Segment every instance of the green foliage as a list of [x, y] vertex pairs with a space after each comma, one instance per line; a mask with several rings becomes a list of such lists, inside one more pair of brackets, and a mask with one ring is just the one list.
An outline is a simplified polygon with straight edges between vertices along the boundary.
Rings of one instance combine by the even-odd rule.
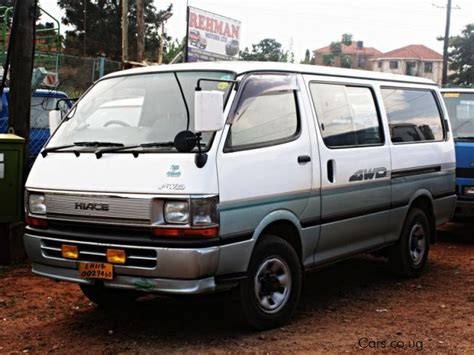
[[182, 38], [181, 43], [177, 38], [173, 41], [169, 39], [167, 46], [165, 46], [165, 52], [163, 58], [163, 62], [167, 64], [171, 62], [178, 54], [180, 52], [184, 50], [186, 43], [186, 38]]
[[348, 33], [344, 33], [342, 36], [342, 38], [341, 43], [347, 46], [350, 46], [352, 43], [352, 38], [353, 38], [352, 34]]
[[323, 65], [328, 66], [332, 66], [334, 63], [334, 55], [332, 54], [323, 54], [322, 57]]
[[456, 72], [448, 77], [451, 83], [457, 86], [472, 86], [474, 83], [474, 23], [472, 23], [467, 25], [460, 36], [450, 37], [449, 42], [449, 47], [452, 48], [448, 53], [451, 64], [450, 64], [449, 68]]
[[304, 60], [303, 60], [299, 63], [304, 64], [311, 64], [311, 55], [309, 49], [306, 49]]
[[242, 60], [249, 61], [268, 61], [283, 62], [287, 62], [291, 55], [288, 51], [284, 51], [281, 44], [274, 39], [267, 38], [262, 40], [256, 44], [252, 44], [252, 50], [251, 53], [247, 47], [239, 53]]
[[340, 55], [342, 53], [342, 49], [341, 44], [340, 42], [331, 42], [330, 46], [330, 50], [333, 55]]
[[341, 58], [340, 62], [340, 66], [344, 68], [351, 68], [352, 66], [352, 57], [349, 55], [343, 55]]
[[[121, 0], [58, 0], [59, 7], [65, 11], [65, 17], [61, 20], [65, 25], [72, 26], [72, 30], [66, 30], [65, 49], [66, 54], [93, 56], [104, 55], [110, 59], [121, 60]], [[144, 0], [145, 34], [145, 57], [156, 60], [159, 48], [162, 18], [164, 12], [172, 10], [172, 4], [166, 10], [158, 11], [153, 4], [153, 0]], [[128, 36], [130, 61], [136, 59], [136, 1], [129, 1], [129, 29]], [[84, 31], [86, 35], [84, 47]]]

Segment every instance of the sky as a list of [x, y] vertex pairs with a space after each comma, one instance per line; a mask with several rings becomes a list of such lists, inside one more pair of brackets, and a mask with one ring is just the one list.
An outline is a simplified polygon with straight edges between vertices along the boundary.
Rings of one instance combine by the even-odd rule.
[[[411, 44], [423, 44], [441, 53], [443, 44], [435, 38], [444, 35], [446, 16], [446, 0], [295, 0], [188, 0], [188, 5], [236, 19], [241, 21], [241, 37], [242, 49], [265, 38], [275, 38], [286, 49], [294, 52], [296, 60], [303, 59], [306, 49], [313, 50], [327, 45], [333, 41], [340, 41], [342, 33], [351, 33], [354, 40], [362, 40], [365, 47], [373, 47], [384, 52]], [[186, 33], [186, 0], [153, 0], [158, 9], [165, 9], [169, 4], [173, 4], [173, 15], [167, 24], [167, 33], [173, 37], [182, 38]], [[474, 0], [453, 0], [452, 9], [450, 36], [460, 34], [466, 25], [474, 22]], [[40, 0], [40, 5], [54, 16], [61, 17], [62, 13], [57, 4], [57, 0]]]

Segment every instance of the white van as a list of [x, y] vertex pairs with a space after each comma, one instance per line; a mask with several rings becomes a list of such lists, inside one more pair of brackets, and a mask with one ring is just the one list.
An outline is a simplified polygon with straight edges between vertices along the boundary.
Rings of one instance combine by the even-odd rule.
[[434, 242], [436, 226], [449, 220], [455, 204], [455, 153], [449, 123], [439, 90], [433, 82], [421, 78], [315, 66], [268, 63], [225, 62], [184, 64], [134, 69], [111, 74], [96, 82], [64, 119], [33, 166], [26, 185], [27, 217], [28, 224], [24, 240], [34, 273], [58, 280], [78, 283], [86, 296], [101, 307], [136, 300], [141, 291], [174, 294], [199, 294], [239, 287], [244, 314], [252, 326], [262, 329], [280, 325], [290, 317], [299, 302], [305, 270], [323, 266], [357, 254], [383, 250], [395, 272], [405, 277], [417, 276], [426, 264], [430, 243]]

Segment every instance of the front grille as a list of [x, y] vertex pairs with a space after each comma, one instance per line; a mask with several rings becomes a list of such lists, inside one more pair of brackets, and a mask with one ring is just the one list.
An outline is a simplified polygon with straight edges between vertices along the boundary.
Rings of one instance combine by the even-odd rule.
[[62, 257], [61, 248], [62, 244], [72, 245], [77, 246], [79, 253], [79, 257], [76, 261], [93, 262], [107, 262], [106, 251], [108, 248], [121, 249], [125, 251], [126, 255], [126, 263], [117, 265], [122, 266], [149, 268], [155, 268], [157, 264], [157, 255], [156, 250], [149, 248], [140, 248], [124, 246], [116, 247], [103, 245], [94, 243], [94, 244], [85, 243], [78, 241], [69, 241], [65, 242], [48, 239], [41, 239], [41, 247], [44, 257], [57, 258], [65, 260], [70, 260]]
[[149, 225], [151, 218], [151, 198], [127, 198], [115, 196], [103, 196], [99, 195], [50, 193], [45, 193], [45, 201], [47, 208], [47, 217], [90, 222], [102, 222], [125, 224]]
[[474, 178], [474, 168], [456, 168], [456, 177], [461, 178]]

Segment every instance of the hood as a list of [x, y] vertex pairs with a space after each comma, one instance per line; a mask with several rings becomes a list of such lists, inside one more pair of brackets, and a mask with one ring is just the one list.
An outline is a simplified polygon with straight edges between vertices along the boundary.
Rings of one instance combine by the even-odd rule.
[[196, 154], [188, 153], [147, 153], [141, 154], [136, 158], [130, 153], [117, 153], [105, 154], [98, 160], [93, 153], [83, 153], [78, 157], [69, 153], [49, 153], [46, 157], [38, 156], [28, 177], [26, 187], [41, 189], [89, 192], [122, 193], [171, 194], [218, 194], [218, 187], [215, 160], [210, 154], [206, 165], [200, 169], [196, 167], [194, 160]]

